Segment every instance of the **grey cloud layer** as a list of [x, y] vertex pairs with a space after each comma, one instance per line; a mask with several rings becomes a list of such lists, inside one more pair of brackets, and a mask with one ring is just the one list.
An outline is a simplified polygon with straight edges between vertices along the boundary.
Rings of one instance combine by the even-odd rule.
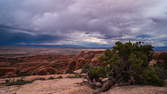
[[82, 45], [94, 43], [107, 45], [108, 44], [113, 44], [114, 42], [119, 40], [124, 41], [132, 40], [133, 41], [144, 41], [148, 43], [151, 43], [156, 46], [167, 46], [167, 42], [165, 38], [167, 37], [166, 27], [167, 23], [167, 0], [137, 0], [139, 1], [133, 0], [2, 0], [0, 2], [0, 24], [4, 24], [24, 28], [31, 29], [37, 32], [30, 32], [38, 35], [43, 34], [51, 35], [57, 37], [61, 37], [64, 39], [60, 40], [54, 39], [56, 40], [46, 44], [64, 44], [82, 44]]

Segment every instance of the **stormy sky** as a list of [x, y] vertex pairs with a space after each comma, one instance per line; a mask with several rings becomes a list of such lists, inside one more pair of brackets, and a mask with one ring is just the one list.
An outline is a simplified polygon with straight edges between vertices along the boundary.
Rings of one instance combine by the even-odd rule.
[[154, 46], [159, 47], [167, 47], [167, 0], [0, 0], [0, 45], [77, 45], [89, 47], [105, 47], [112, 46], [116, 41], [120, 41], [124, 42], [129, 41], [143, 41]]

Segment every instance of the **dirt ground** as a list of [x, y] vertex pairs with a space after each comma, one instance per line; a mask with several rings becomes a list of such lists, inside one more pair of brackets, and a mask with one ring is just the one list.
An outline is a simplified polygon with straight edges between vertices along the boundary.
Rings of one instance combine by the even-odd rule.
[[[84, 80], [81, 78], [64, 78], [60, 79], [46, 80], [43, 81], [39, 80], [35, 81], [32, 83], [24, 85], [18, 86], [0, 86], [0, 94], [92, 94], [93, 92], [93, 90], [86, 86], [87, 85], [82, 86], [78, 83], [80, 83]], [[162, 87], [144, 86], [124, 86], [122, 87], [115, 87], [108, 91], [101, 94], [167, 94], [167, 87]], [[35, 77], [28, 77], [24, 79], [28, 79], [33, 78]], [[2, 82], [2, 79], [1, 80]]]

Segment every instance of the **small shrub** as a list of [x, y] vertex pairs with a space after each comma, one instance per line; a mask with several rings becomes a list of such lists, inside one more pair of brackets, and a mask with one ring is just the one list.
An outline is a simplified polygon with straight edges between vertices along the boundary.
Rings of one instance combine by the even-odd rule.
[[88, 75], [89, 79], [93, 81], [93, 80], [97, 80], [95, 81], [99, 80], [100, 77], [105, 78], [103, 77], [107, 77], [106, 76], [105, 68], [100, 66], [95, 66], [93, 67], [94, 66], [90, 67], [88, 71]]
[[91, 65], [87, 63], [84, 65], [83, 65], [82, 69], [82, 73], [87, 73], [91, 67]]
[[33, 81], [29, 81], [21, 79], [16, 79], [18, 80], [12, 79], [7, 79], [5, 82], [6, 87], [7, 86], [18, 85], [24, 85], [30, 83], [34, 82]]
[[146, 69], [142, 72], [144, 72], [143, 75], [144, 79], [140, 81], [143, 83], [141, 84], [145, 84], [157, 86], [164, 86], [164, 80], [158, 75], [158, 71], [157, 71], [152, 67]]
[[161, 78], [165, 80], [166, 78], [167, 80], [167, 62], [162, 62], [164, 63], [159, 63], [154, 66], [158, 72], [158, 74]]
[[48, 80], [53, 80], [57, 78], [55, 78], [51, 76], [51, 77], [48, 78]]
[[63, 77], [62, 76], [58, 76], [58, 77], [55, 78], [57, 79], [62, 79]]
[[81, 78], [83, 76], [79, 74], [75, 74], [74, 77], [75, 78]]
[[22, 72], [19, 71], [21, 70], [16, 70], [16, 76], [19, 77], [26, 76], [30, 76], [30, 74]]
[[44, 78], [37, 78], [33, 79], [33, 81], [40, 80], [47, 80]]
[[66, 78], [79, 78], [83, 77], [79, 74], [74, 74], [73, 76], [69, 76]]

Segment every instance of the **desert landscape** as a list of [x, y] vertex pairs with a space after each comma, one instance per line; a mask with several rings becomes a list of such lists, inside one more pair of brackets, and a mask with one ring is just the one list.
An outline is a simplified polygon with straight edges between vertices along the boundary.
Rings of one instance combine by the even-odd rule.
[[[71, 92], [71, 93], [76, 91], [76, 94], [78, 93], [78, 89], [80, 93], [80, 88], [83, 92], [90, 92], [92, 91], [87, 91], [88, 87], [78, 85], [83, 82], [83, 78], [75, 78], [75, 74], [71, 74], [76, 70], [79, 70], [85, 63], [90, 62], [95, 65], [99, 64], [97, 57], [100, 55], [104, 52], [104, 49], [81, 49], [61, 48], [24, 48], [20, 47], [12, 48], [3, 48], [3, 46], [0, 50], [1, 54], [0, 61], [0, 89], [0, 94], [60, 94], [62, 91], [62, 94], [66, 94]], [[31, 80], [37, 79], [37, 81], [36, 80], [31, 83], [27, 84], [28, 85], [33, 85], [31, 86], [22, 85], [16, 86], [5, 86], [5, 84], [4, 84], [7, 79], [11, 79], [15, 80], [20, 79], [28, 81], [33, 81]], [[22, 86], [31, 87], [27, 91], [23, 89], [23, 91], [18, 91]], [[32, 88], [34, 88], [38, 89], [33, 91]], [[50, 89], [48, 90], [44, 90], [44, 88]], [[37, 82], [38, 82], [38, 84], [33, 84]], [[41, 81], [41, 79], [43, 80], [45, 81]]]
[[[11, 51], [10, 49], [8, 50], [12, 53], [8, 54], [10, 52], [3, 50], [5, 49], [1, 49], [0, 66], [1, 73], [0, 75], [1, 77], [5, 77], [17, 76], [17, 73], [31, 75], [40, 75], [55, 74], [68, 73], [68, 69], [69, 70], [73, 71], [79, 69], [86, 63], [91, 62], [95, 64], [99, 64], [98, 60], [98, 56], [104, 52], [104, 49], [79, 49], [61, 48], [25, 48], [19, 49], [18, 48]], [[29, 52], [29, 54], [25, 54], [23, 55], [21, 54], [26, 53]], [[32, 51], [31, 53], [28, 51]]]
[[167, 0], [0, 0], [0, 94], [167, 94], [167, 16]]
[[[16, 48], [12, 50], [10, 49], [8, 50], [3, 48], [0, 50], [1, 52], [0, 63], [0, 94], [91, 94], [95, 91], [83, 82], [87, 79], [85, 79], [85, 74], [81, 72], [84, 65], [88, 63], [97, 66], [101, 65], [99, 58], [102, 54], [104, 54], [105, 49], [80, 49], [58, 48], [28, 48], [30, 49], [24, 48], [20, 49]], [[167, 87], [143, 86], [139, 86], [133, 85], [131, 86], [119, 86], [114, 87], [110, 90], [101, 94], [167, 94]], [[166, 52], [155, 52], [154, 56], [158, 57], [157, 58], [156, 60], [152, 60], [151, 64], [152, 63], [163, 62], [167, 54]], [[29, 81], [28, 83], [21, 85], [8, 85], [4, 83], [9, 80], [13, 80], [17, 81], [19, 79], [25, 81]], [[21, 55], [19, 54], [27, 53], [27, 52], [32, 50], [33, 49], [32, 53]], [[12, 55], [8, 54], [10, 50]], [[17, 56], [16, 54], [15, 52], [17, 52]], [[37, 51], [35, 50], [38, 49]]]

